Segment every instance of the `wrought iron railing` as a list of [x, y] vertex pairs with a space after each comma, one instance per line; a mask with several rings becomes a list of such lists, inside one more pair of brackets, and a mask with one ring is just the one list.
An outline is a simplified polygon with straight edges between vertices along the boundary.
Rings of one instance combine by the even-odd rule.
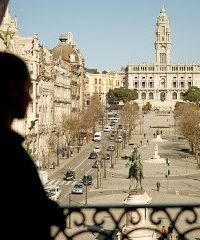
[[167, 230], [169, 224], [172, 223], [173, 227], [172, 239], [168, 233], [164, 239], [195, 240], [200, 240], [200, 205], [194, 205], [190, 204], [182, 205], [151, 205], [136, 205], [132, 206], [118, 205], [96, 206], [92, 205], [88, 206], [68, 206], [62, 207], [66, 218], [66, 229], [63, 231], [57, 228], [53, 228], [52, 232], [54, 239], [58, 240], [67, 239], [112, 239], [136, 239], [140, 240], [153, 239], [161, 239], [162, 231], [161, 233], [162, 226], [165, 226]]

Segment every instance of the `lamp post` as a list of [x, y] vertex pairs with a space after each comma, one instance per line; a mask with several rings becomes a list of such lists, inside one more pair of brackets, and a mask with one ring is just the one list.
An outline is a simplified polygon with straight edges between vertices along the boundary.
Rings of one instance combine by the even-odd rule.
[[[68, 223], [68, 228], [72, 229], [71, 228], [71, 213], [69, 209]], [[71, 206], [71, 192], [69, 188], [69, 206]]]
[[87, 202], [88, 198], [88, 188], [87, 190], [88, 180], [87, 181], [88, 176], [86, 172], [85, 177], [86, 175], [86, 183], [85, 196], [85, 205], [87, 205], [87, 204], [88, 200]]
[[100, 185], [100, 183], [99, 178], [100, 174], [99, 171], [100, 173], [99, 168], [99, 163], [97, 166], [97, 189], [99, 189]]
[[106, 159], [106, 156], [104, 156], [103, 166], [104, 168], [104, 173], [103, 177], [106, 178], [106, 161], [105, 163]]
[[111, 150], [111, 168], [113, 169], [114, 168], [113, 159], [113, 150]]

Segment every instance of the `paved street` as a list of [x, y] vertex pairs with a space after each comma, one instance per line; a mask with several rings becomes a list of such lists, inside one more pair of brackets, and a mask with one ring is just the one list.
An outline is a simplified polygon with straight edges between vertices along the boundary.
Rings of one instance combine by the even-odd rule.
[[[119, 155], [129, 154], [133, 151], [133, 143], [138, 145], [141, 156], [141, 160], [143, 164], [144, 180], [142, 185], [152, 199], [151, 203], [189, 203], [198, 203], [200, 196], [200, 189], [199, 185], [200, 177], [200, 169], [197, 168], [196, 162], [191, 154], [183, 150], [188, 147], [187, 141], [183, 139], [178, 139], [179, 136], [175, 134], [176, 132], [172, 125], [174, 125], [173, 119], [173, 115], [164, 116], [166, 115], [157, 116], [153, 113], [145, 115], [142, 119], [131, 139], [124, 150]], [[97, 189], [96, 179], [93, 185], [89, 190], [88, 195], [88, 204], [103, 204], [105, 203], [110, 204], [122, 203], [128, 192], [129, 183], [129, 179], [127, 179], [128, 173], [128, 169], [125, 165], [127, 160], [123, 160], [119, 157], [114, 165], [114, 170], [107, 166], [107, 174], [106, 179], [102, 179], [101, 183], [102, 183], [101, 187]], [[168, 140], [165, 142], [158, 142], [158, 153], [161, 158], [168, 158], [170, 162], [169, 166], [165, 163], [156, 163], [144, 162], [153, 156], [156, 143], [150, 140], [154, 139], [153, 134], [157, 129], [162, 130], [162, 138]], [[49, 175], [52, 179], [56, 171], [57, 171], [65, 165], [69, 165], [73, 158], [66, 160], [61, 160], [60, 167], [54, 170], [49, 170]], [[156, 182], [159, 181], [161, 185], [159, 193], [156, 190]], [[170, 175], [166, 178], [167, 171], [170, 171]], [[144, 142], [142, 147], [140, 143], [141, 139]], [[92, 141], [85, 148], [89, 148], [88, 146], [92, 144]], [[59, 184], [64, 184], [61, 180]], [[170, 126], [170, 129], [165, 127]], [[145, 142], [146, 147], [143, 146]], [[157, 126], [159, 128], [153, 128]], [[144, 139], [144, 133], [146, 134]], [[147, 144], [147, 140], [150, 142]], [[103, 174], [103, 168], [102, 170], [102, 176]]]

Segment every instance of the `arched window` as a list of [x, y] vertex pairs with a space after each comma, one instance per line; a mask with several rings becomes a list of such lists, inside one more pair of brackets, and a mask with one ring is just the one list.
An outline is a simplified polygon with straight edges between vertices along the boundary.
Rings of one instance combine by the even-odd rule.
[[141, 94], [141, 99], [144, 100], [146, 99], [146, 94], [147, 93], [143, 92]]
[[150, 92], [149, 95], [149, 99], [152, 100], [153, 98], [154, 97], [152, 92]]
[[175, 92], [173, 92], [172, 97], [173, 100], [176, 100], [177, 98], [177, 93]]
[[182, 91], [180, 94], [180, 99], [183, 100], [184, 93]]
[[165, 93], [163, 92], [161, 92], [160, 95], [160, 99], [161, 101], [165, 101], [166, 97]]

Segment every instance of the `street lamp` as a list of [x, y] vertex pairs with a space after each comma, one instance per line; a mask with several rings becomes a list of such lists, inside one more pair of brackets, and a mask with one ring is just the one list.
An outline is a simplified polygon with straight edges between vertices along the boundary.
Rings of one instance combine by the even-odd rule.
[[113, 150], [111, 150], [111, 168], [113, 169], [114, 168], [113, 159]]
[[[71, 213], [69, 208], [68, 224], [68, 228], [72, 229], [71, 228]], [[68, 198], [69, 202], [69, 206], [71, 206], [71, 191], [69, 188], [69, 200]]]
[[97, 189], [99, 189], [100, 185], [100, 179], [99, 181], [100, 173], [99, 168], [100, 166], [98, 162], [97, 167]]
[[88, 195], [88, 191], [87, 187], [88, 183], [88, 177], [87, 173], [85, 174], [86, 178], [86, 183], [85, 196], [85, 205], [87, 205]]

